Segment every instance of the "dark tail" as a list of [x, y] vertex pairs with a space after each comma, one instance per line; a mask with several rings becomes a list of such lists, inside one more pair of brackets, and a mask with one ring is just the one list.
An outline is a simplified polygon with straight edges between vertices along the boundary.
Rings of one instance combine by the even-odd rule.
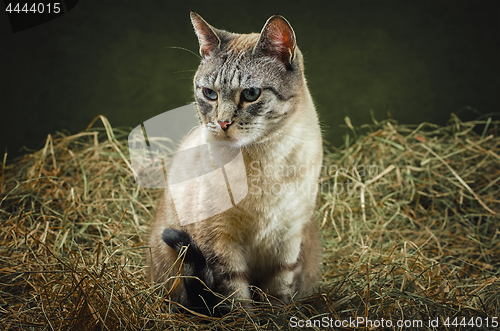
[[183, 246], [188, 247], [184, 257], [183, 272], [183, 276], [192, 276], [200, 279], [187, 278], [183, 278], [186, 295], [186, 302], [180, 302], [180, 303], [197, 312], [208, 314], [212, 314], [211, 310], [216, 302], [216, 298], [199, 280], [203, 281], [209, 289], [213, 290], [214, 284], [214, 279], [212, 270], [208, 266], [205, 257], [193, 239], [187, 232], [178, 230], [171, 228], [163, 230], [162, 238], [164, 242], [179, 254]]

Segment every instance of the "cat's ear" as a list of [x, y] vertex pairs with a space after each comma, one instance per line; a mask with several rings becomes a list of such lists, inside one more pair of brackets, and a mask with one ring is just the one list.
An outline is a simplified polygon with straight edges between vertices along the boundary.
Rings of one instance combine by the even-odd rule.
[[190, 15], [192, 23], [199, 41], [200, 49], [200, 55], [204, 58], [209, 56], [216, 50], [220, 49], [221, 41], [219, 37], [216, 32], [217, 30], [207, 23], [200, 15], [193, 11], [191, 11]]
[[262, 30], [258, 43], [255, 46], [253, 52], [259, 52], [276, 57], [282, 61], [287, 67], [289, 67], [294, 58], [296, 46], [296, 40], [294, 30], [286, 19], [279, 15], [274, 15], [268, 19]]

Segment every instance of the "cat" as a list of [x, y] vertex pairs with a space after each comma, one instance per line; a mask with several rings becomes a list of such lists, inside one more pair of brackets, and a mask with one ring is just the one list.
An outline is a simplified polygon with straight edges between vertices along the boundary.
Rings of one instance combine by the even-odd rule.
[[[164, 283], [170, 293], [171, 300], [195, 311], [212, 314], [216, 305], [222, 307], [220, 297], [213, 292], [229, 298], [225, 303], [238, 303], [247, 307], [253, 298], [262, 300], [262, 292], [267, 294], [266, 301], [276, 304], [286, 304], [310, 294], [319, 276], [321, 249], [318, 228], [314, 218], [319, 173], [322, 162], [322, 138], [316, 110], [305, 80], [302, 54], [297, 46], [294, 30], [284, 17], [275, 15], [268, 19], [260, 33], [237, 34], [214, 28], [195, 12], [190, 12], [191, 20], [200, 45], [201, 62], [194, 78], [194, 89], [201, 125], [187, 136], [181, 145], [180, 150], [199, 144], [200, 132], [204, 131], [207, 141], [227, 142], [232, 149], [241, 150], [248, 189], [246, 196], [240, 201], [233, 201], [233, 207], [200, 221], [181, 225], [179, 211], [201, 211], [200, 204], [211, 205], [218, 202], [219, 197], [205, 187], [187, 188], [181, 192], [181, 205], [175, 204], [170, 189], [166, 189], [160, 201], [150, 232], [150, 252], [147, 257], [146, 278], [158, 283]], [[186, 170], [200, 162], [199, 154], [186, 163]], [[237, 170], [226, 169], [226, 176], [233, 176]]]

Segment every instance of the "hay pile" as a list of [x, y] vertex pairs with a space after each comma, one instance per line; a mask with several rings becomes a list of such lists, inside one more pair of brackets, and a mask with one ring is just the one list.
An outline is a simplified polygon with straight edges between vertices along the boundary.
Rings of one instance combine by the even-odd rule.
[[[2, 168], [0, 188], [0, 324], [6, 330], [225, 330], [246, 329], [259, 330], [290, 329], [294, 326], [314, 326], [318, 329], [337, 328], [364, 329], [374, 327], [399, 330], [398, 321], [407, 329], [436, 329], [467, 329], [473, 326], [492, 327], [500, 312], [500, 123], [492, 121], [460, 122], [455, 116], [445, 128], [426, 123], [417, 126], [399, 125], [393, 121], [385, 121], [364, 127], [371, 133], [358, 137], [360, 131], [348, 123], [357, 139], [352, 143], [346, 142], [346, 148], [325, 153], [317, 215], [322, 228], [324, 253], [322, 279], [318, 292], [307, 299], [282, 308], [258, 305], [251, 311], [239, 310], [219, 319], [192, 314], [171, 314], [164, 289], [147, 283], [143, 276], [143, 258], [148, 251], [146, 244], [147, 227], [160, 191], [137, 188], [129, 165], [126, 140], [129, 130], [112, 129], [106, 119], [101, 117], [105, 128], [94, 128], [72, 136], [47, 137], [45, 148]], [[483, 126], [482, 134], [474, 133], [476, 126]]]

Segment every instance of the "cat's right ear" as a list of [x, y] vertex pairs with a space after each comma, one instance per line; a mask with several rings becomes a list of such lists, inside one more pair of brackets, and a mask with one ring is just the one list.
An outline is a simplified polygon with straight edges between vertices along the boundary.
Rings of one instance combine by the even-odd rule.
[[212, 53], [220, 48], [221, 41], [214, 28], [205, 21], [200, 15], [193, 11], [191, 11], [190, 15], [192, 23], [199, 41], [200, 49], [200, 55], [204, 58], [210, 56]]

